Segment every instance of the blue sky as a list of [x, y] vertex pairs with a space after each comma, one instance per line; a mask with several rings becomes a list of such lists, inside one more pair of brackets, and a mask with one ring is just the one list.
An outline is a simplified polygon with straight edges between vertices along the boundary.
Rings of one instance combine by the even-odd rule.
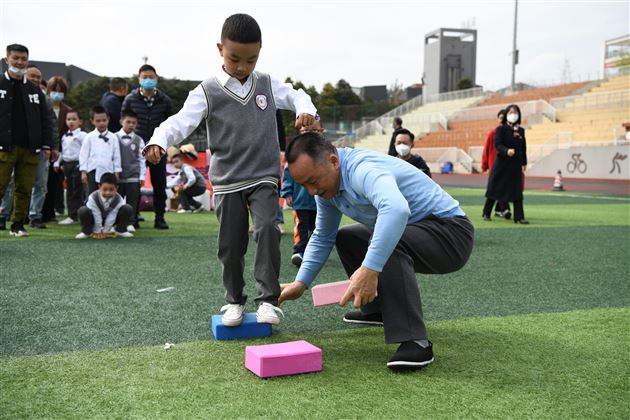
[[[60, 61], [79, 66], [98, 74], [110, 76], [128, 76], [136, 72], [144, 56], [166, 77], [201, 80], [215, 73], [221, 62], [215, 45], [219, 38], [222, 22], [232, 13], [249, 13], [257, 19], [262, 29], [263, 45], [258, 68], [280, 78], [288, 76], [320, 88], [326, 82], [344, 78], [354, 86], [381, 84], [391, 85], [396, 81], [406, 86], [420, 81], [423, 69], [423, 35], [439, 27], [458, 27], [474, 21], [474, 28], [478, 30], [477, 83], [493, 90], [509, 85], [510, 80], [514, 1], [342, 1], [209, 1], [191, 0], [169, 1], [89, 1], [26, 1], [0, 0], [0, 44], [17, 42], [28, 45], [33, 60]], [[629, 34], [629, 1], [521, 1], [519, 5], [518, 43], [521, 64], [517, 67], [517, 81], [542, 84], [561, 83], [566, 62], [574, 80], [601, 77], [604, 40]]]

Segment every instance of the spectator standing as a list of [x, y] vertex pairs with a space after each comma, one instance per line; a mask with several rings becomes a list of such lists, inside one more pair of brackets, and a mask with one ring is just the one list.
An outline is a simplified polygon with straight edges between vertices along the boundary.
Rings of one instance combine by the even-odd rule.
[[[494, 136], [495, 136], [497, 127], [494, 127], [489, 133], [482, 152], [482, 161], [481, 168], [483, 173], [490, 171], [495, 161], [497, 152], [494, 146]], [[511, 213], [509, 203], [501, 201], [497, 201], [495, 208], [495, 216], [504, 218], [509, 220], [511, 217]], [[498, 125], [502, 125], [502, 121], [504, 121], [505, 110], [501, 109], [497, 114], [498, 121]]]
[[[138, 124], [135, 131], [146, 144], [150, 140], [155, 129], [172, 114], [172, 101], [166, 94], [157, 89], [158, 81], [158, 74], [153, 66], [146, 64], [140, 67], [138, 79], [140, 86], [127, 95], [122, 104], [122, 111], [131, 110], [135, 112], [138, 117]], [[150, 173], [150, 177], [153, 188], [153, 203], [155, 216], [154, 227], [158, 229], [168, 229], [169, 227], [165, 220], [164, 215], [166, 207], [166, 156], [164, 155], [157, 164], [147, 163]]]
[[411, 149], [413, 145], [414, 135], [413, 133], [406, 129], [400, 129], [396, 135], [395, 146], [397, 157], [409, 163], [423, 172], [430, 178], [432, 178], [430, 169], [422, 157], [411, 153]]
[[392, 127], [394, 131], [393, 131], [389, 146], [388, 153], [391, 156], [397, 156], [397, 151], [396, 153], [395, 145], [396, 137], [399, 131], [399, 130], [403, 129], [402, 125], [403, 121], [400, 117], [395, 117], [393, 120]]
[[27, 236], [28, 234], [24, 226], [29, 201], [39, 162], [39, 154], [43, 149], [45, 158], [48, 159], [52, 145], [51, 124], [45, 97], [39, 86], [27, 80], [25, 76], [27, 70], [29, 51], [24, 45], [12, 44], [6, 47], [6, 62], [9, 68], [0, 79], [0, 149], [0, 196], [3, 196], [13, 173], [14, 175], [14, 202], [10, 235], [17, 237]]
[[129, 91], [128, 84], [124, 78], [116, 77], [110, 80], [109, 86], [110, 90], [108, 92], [104, 93], [99, 104], [105, 108], [109, 117], [109, 121], [108, 130], [113, 133], [115, 133], [121, 130], [121, 125], [120, 121], [121, 117], [122, 104]]

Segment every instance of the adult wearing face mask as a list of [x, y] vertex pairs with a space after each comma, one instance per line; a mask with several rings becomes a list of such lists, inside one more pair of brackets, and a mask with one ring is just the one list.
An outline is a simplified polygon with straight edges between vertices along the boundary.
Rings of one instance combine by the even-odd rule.
[[403, 128], [399, 129], [395, 139], [395, 149], [397, 153], [397, 157], [411, 164], [423, 172], [432, 179], [430, 169], [422, 157], [411, 153], [411, 149], [413, 145], [414, 136], [415, 135], [406, 129]]
[[39, 87], [25, 78], [29, 52], [24, 45], [12, 44], [6, 47], [6, 62], [9, 70], [0, 77], [0, 196], [3, 196], [13, 173], [15, 181], [15, 195], [10, 236], [20, 237], [29, 235], [24, 227], [29, 200], [39, 161], [39, 154], [43, 149], [44, 155], [48, 159], [52, 145], [51, 136], [51, 125], [45, 96]]
[[[150, 65], [146, 64], [140, 67], [138, 79], [140, 86], [127, 95], [122, 104], [122, 111], [133, 110], [138, 116], [138, 123], [135, 133], [142, 137], [145, 143], [149, 142], [155, 129], [172, 114], [172, 101], [167, 95], [157, 89], [158, 77], [155, 68]], [[150, 173], [150, 177], [153, 188], [153, 203], [155, 215], [154, 225], [155, 229], [168, 229], [169, 227], [164, 218], [166, 202], [166, 155], [155, 165], [146, 160]]]
[[400, 117], [395, 117], [393, 120], [392, 125], [393, 131], [389, 146], [388, 153], [391, 156], [397, 156], [397, 153], [395, 147], [395, 143], [397, 134], [403, 129], [402, 125], [403, 121]]
[[[65, 207], [64, 200], [64, 189], [63, 185], [64, 177], [63, 173], [55, 171], [53, 165], [50, 165], [48, 174], [47, 191], [43, 206], [41, 210], [41, 222], [57, 222], [56, 215], [63, 215]], [[57, 126], [54, 128], [55, 138], [60, 139], [62, 135], [68, 131], [66, 123], [66, 117], [67, 113], [71, 108], [63, 102], [68, 91], [68, 82], [61, 76], [52, 76], [47, 83], [47, 92], [52, 102], [52, 108], [57, 118]], [[53, 162], [58, 158], [58, 153], [54, 151], [50, 161]]]
[[497, 155], [491, 170], [486, 193], [486, 201], [483, 211], [484, 220], [489, 220], [492, 209], [496, 201], [514, 202], [514, 222], [518, 224], [530, 224], [524, 217], [523, 202], [523, 175], [527, 164], [525, 130], [521, 126], [521, 112], [519, 106], [512, 104], [505, 109], [506, 114], [502, 125], [497, 127], [494, 139], [494, 143]]

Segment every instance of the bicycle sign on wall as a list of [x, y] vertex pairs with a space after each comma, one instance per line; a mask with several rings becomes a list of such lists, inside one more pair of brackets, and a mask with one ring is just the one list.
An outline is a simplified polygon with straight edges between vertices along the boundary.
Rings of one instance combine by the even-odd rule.
[[574, 153], [571, 156], [571, 160], [567, 164], [567, 171], [570, 173], [579, 172], [581, 175], [587, 171], [587, 165], [585, 161], [581, 157], [583, 153]]

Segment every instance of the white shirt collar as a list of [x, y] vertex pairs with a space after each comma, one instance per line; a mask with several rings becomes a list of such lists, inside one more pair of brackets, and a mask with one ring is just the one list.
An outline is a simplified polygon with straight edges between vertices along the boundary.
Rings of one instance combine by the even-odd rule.
[[[5, 78], [8, 80], [13, 80], [10, 76], [7, 70], [4, 74]], [[23, 84], [26, 84], [27, 82], [27, 80], [25, 76], [24, 75], [22, 80]]]
[[69, 130], [72, 134], [73, 136], [77, 134], [82, 130], [80, 129], [82, 128], [78, 127], [77, 128], [73, 130]]
[[[241, 82], [237, 79], [231, 76], [224, 70], [222, 65], [219, 71], [218, 71], [216, 76], [218, 81], [220, 82], [221, 86], [226, 87], [228, 83], [228, 82], [232, 81], [237, 83], [241, 86]], [[247, 85], [250, 81], [252, 77], [253, 73], [248, 76], [248, 77], [246, 81], [243, 85], [243, 86]]]

